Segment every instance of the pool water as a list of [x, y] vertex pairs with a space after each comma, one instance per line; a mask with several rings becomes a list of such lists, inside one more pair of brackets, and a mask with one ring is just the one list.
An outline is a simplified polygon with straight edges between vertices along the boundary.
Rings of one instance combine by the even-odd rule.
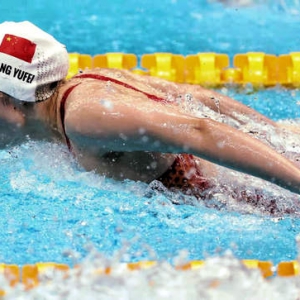
[[[241, 274], [267, 290], [259, 280], [259, 276], [239, 268], [235, 270], [235, 258], [250, 259], [269, 260], [276, 264], [281, 261], [289, 261], [297, 258], [296, 238], [299, 234], [300, 224], [299, 214], [270, 216], [247, 207], [242, 209], [234, 205], [222, 206], [219, 211], [181, 195], [164, 192], [153, 192], [150, 186], [143, 183], [130, 181], [118, 182], [81, 169], [70, 156], [66, 147], [53, 143], [28, 141], [22, 145], [0, 151], [1, 174], [0, 193], [0, 216], [1, 232], [0, 262], [22, 265], [44, 261], [53, 261], [73, 265], [85, 259], [93, 248], [107, 258], [116, 257], [122, 262], [152, 260], [173, 262], [184, 251], [186, 260], [197, 260], [222, 255], [230, 250], [234, 256], [227, 265], [225, 258], [217, 261], [234, 277]], [[30, 20], [50, 33], [67, 46], [69, 52], [87, 53], [91, 55], [108, 52], [129, 52], [138, 55], [157, 52], [171, 52], [185, 55], [206, 52], [226, 53], [232, 58], [234, 54], [258, 51], [279, 55], [299, 50], [300, 40], [298, 29], [300, 6], [297, 1], [255, 1], [253, 6], [225, 6], [215, 1], [184, 0], [138, 1], [131, 0], [99, 1], [84, 0], [79, 2], [69, 1], [58, 2], [24, 1], [13, 0], [1, 3], [0, 22], [7, 20]], [[251, 106], [275, 120], [292, 120], [299, 123], [300, 113], [299, 106], [300, 96], [299, 90], [276, 87], [257, 91], [250, 89], [221, 88], [220, 92], [225, 93]], [[267, 185], [280, 201], [297, 208], [299, 198], [286, 191]], [[137, 280], [126, 282], [122, 276], [116, 281], [112, 280], [111, 285], [116, 287], [121, 279], [120, 290], [132, 289], [136, 284], [145, 285]], [[182, 278], [160, 267], [160, 272], [186, 284], [191, 280], [189, 276]], [[238, 283], [232, 282], [231, 289], [236, 291], [236, 299], [240, 299]], [[276, 300], [277, 290], [273, 285], [270, 289], [271, 298]], [[187, 293], [176, 299], [193, 299], [193, 295]], [[208, 294], [202, 299], [216, 299]], [[175, 206], [174, 201], [185, 202]], [[82, 285], [86, 290], [92, 286]]]
[[75, 1], [68, 0], [60, 2], [30, 0], [13, 0], [11, 1], [2, 1], [1, 8], [0, 21], [11, 20], [18, 21], [28, 19], [56, 37], [60, 41], [67, 45], [69, 52], [87, 53], [91, 55], [108, 52], [126, 52], [140, 55], [145, 53], [160, 52], [168, 52], [186, 55], [201, 52], [210, 52], [225, 53], [231, 56], [237, 53], [242, 53], [250, 51], [260, 51], [272, 54], [284, 54], [294, 51], [299, 51], [299, 38], [296, 24], [299, 19], [299, 2], [295, 0], [251, 0], [257, 5], [241, 6], [226, 6], [213, 0], [171, 0], [151, 1], [147, 0], [140, 2], [133, 0], [96, 1], [90, 0]]

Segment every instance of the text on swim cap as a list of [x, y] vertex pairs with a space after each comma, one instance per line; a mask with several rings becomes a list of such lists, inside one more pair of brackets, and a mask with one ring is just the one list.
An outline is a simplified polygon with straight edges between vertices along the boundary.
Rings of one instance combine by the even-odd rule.
[[23, 70], [13, 67], [7, 64], [1, 63], [0, 68], [0, 73], [2, 73], [13, 77], [18, 79], [18, 80], [27, 82], [28, 83], [32, 83], [35, 77], [36, 76], [32, 74]]

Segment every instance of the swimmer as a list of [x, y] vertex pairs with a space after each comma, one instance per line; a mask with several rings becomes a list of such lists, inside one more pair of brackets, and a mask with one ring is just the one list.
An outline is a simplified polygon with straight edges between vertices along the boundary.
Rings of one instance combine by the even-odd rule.
[[[295, 163], [283, 156], [270, 146], [239, 129], [247, 119], [279, 130], [279, 125], [256, 111], [228, 97], [196, 85], [178, 84], [152, 77], [137, 75], [129, 71], [110, 69], [92, 69], [81, 72], [70, 79], [65, 81], [68, 70], [68, 54], [65, 47], [48, 34], [29, 22], [4, 22], [0, 26], [0, 143], [2, 148], [22, 143], [30, 138], [34, 140], [59, 140], [67, 145], [69, 150], [86, 170], [94, 170], [101, 174], [119, 180], [130, 179], [148, 183], [159, 179], [168, 189], [179, 189], [185, 193], [195, 195], [199, 198], [205, 198], [205, 191], [215, 184], [218, 165], [251, 175], [273, 183], [292, 192], [300, 194], [300, 170]], [[235, 121], [234, 126], [205, 115], [198, 117], [189, 112], [184, 105], [190, 101], [197, 104], [200, 108], [213, 110], [218, 116], [225, 116]]]

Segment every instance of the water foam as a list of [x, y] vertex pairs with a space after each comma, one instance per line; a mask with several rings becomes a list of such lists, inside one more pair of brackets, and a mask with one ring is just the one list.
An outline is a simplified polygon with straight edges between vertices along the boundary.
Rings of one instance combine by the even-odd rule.
[[207, 300], [222, 299], [245, 299], [249, 300], [264, 299], [270, 299], [275, 300], [280, 299], [294, 300], [298, 299], [300, 292], [300, 286], [298, 278], [294, 277], [287, 278], [277, 277], [265, 280], [259, 269], [249, 269], [240, 261], [233, 257], [229, 252], [222, 257], [213, 257], [207, 258], [204, 265], [196, 269], [183, 270], [178, 267], [185, 264], [184, 253], [171, 264], [165, 261], [159, 262], [150, 267], [130, 271], [125, 264], [116, 260], [109, 260], [93, 250], [83, 263], [78, 267], [69, 271], [67, 275], [51, 270], [41, 275], [39, 284], [35, 289], [27, 290], [21, 285], [12, 288], [2, 279], [2, 286], [6, 291], [6, 295], [3, 299], [8, 300], [12, 299], [17, 300], [35, 299], [46, 300], [109, 299], [165, 299], [184, 300], [203, 299]]

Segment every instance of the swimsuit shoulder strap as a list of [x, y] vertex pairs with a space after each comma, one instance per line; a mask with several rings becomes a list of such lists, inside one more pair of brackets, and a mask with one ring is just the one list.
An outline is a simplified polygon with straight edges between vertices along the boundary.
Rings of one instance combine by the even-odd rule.
[[98, 74], [78, 74], [80, 75], [76, 75], [75, 78], [89, 78], [98, 80], [103, 81], [109, 81], [122, 86], [129, 89], [139, 92], [143, 94], [149, 98], [149, 99], [160, 102], [164, 102], [165, 100], [165, 99], [152, 94], [148, 93], [136, 88], [135, 87], [117, 79], [102, 75]]
[[66, 133], [65, 126], [65, 108], [68, 97], [70, 94], [80, 83], [78, 83], [68, 88], [64, 93], [61, 100], [60, 105], [60, 117], [63, 131], [66, 141], [67, 145], [70, 151], [72, 149], [70, 140], [67, 135]]

